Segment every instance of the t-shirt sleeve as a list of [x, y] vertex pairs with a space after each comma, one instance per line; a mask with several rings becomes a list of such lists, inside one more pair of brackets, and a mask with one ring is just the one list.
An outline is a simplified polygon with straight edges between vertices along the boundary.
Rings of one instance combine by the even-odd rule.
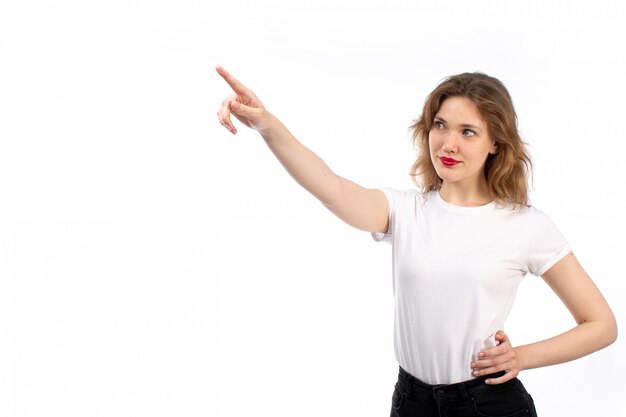
[[530, 227], [531, 233], [528, 251], [527, 271], [538, 278], [572, 250], [571, 246], [566, 240], [549, 216], [540, 210], [536, 210], [535, 215], [534, 224]]
[[393, 189], [389, 187], [382, 187], [384, 188], [379, 188], [385, 195], [387, 198], [389, 206], [389, 222], [388, 229], [386, 233], [375, 232], [371, 232], [371, 235], [374, 240], [378, 242], [381, 241], [385, 242], [392, 243], [392, 239], [394, 222], [396, 204], [395, 197], [395, 193]]

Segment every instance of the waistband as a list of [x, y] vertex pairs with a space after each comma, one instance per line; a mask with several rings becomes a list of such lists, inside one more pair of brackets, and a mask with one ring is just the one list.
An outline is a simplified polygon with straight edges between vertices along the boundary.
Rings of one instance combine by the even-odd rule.
[[487, 385], [484, 381], [489, 378], [496, 378], [505, 375], [505, 370], [464, 381], [451, 384], [429, 384], [417, 378], [410, 374], [400, 366], [399, 369], [398, 382], [403, 390], [407, 395], [426, 395], [440, 397], [464, 397], [469, 394], [488, 389], [490, 389], [494, 386], [504, 387], [509, 384], [516, 385], [518, 380], [517, 378], [513, 378], [505, 383], [493, 385]]

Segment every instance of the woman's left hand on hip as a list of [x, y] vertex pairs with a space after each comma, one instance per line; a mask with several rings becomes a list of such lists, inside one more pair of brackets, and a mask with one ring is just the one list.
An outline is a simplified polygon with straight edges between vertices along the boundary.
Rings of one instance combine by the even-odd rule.
[[502, 371], [507, 372], [503, 376], [486, 380], [486, 384], [500, 384], [508, 381], [516, 377], [521, 370], [516, 353], [507, 335], [502, 330], [498, 330], [495, 337], [501, 343], [497, 346], [489, 349], [484, 349], [479, 352], [479, 359], [471, 362], [472, 374], [475, 376], [482, 376]]

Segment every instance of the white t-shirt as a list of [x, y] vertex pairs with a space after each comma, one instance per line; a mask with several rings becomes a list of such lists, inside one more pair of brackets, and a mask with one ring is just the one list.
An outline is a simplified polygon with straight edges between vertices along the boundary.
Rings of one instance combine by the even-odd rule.
[[386, 187], [381, 189], [387, 197], [390, 208], [388, 233], [371, 233], [374, 240], [392, 243], [393, 290], [395, 301], [394, 326], [394, 352], [399, 365], [412, 375], [430, 384], [450, 384], [474, 378], [470, 365], [481, 349], [497, 346], [495, 335], [498, 329], [504, 330], [504, 323], [511, 310], [518, 287], [527, 272], [538, 277], [571, 251], [571, 247], [548, 216], [534, 207], [519, 206], [512, 211], [512, 205], [502, 208], [494, 201], [483, 206], [465, 207], [447, 203], [436, 190], [422, 194], [419, 190], [399, 190]]

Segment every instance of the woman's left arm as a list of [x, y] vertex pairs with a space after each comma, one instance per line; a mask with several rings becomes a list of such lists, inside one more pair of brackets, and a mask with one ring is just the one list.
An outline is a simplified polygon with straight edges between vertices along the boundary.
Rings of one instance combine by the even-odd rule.
[[580, 358], [610, 345], [617, 339], [617, 324], [614, 314], [598, 288], [580, 264], [571, 251], [541, 276], [563, 302], [579, 325], [555, 337], [530, 344], [512, 347], [506, 335], [502, 331], [499, 338], [501, 342], [497, 347], [484, 350], [484, 358], [473, 362], [471, 366], [479, 369], [478, 376], [504, 370], [508, 371], [506, 375], [489, 381], [494, 384], [502, 383], [516, 376], [522, 370], [558, 364]]

